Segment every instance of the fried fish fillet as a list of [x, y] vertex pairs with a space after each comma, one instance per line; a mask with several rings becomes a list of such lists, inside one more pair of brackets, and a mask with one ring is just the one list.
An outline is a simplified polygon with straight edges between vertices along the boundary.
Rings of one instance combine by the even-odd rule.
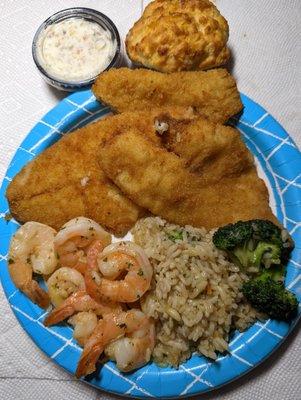
[[[255, 167], [250, 165], [248, 155], [244, 170], [239, 174], [227, 177], [227, 172], [223, 170], [221, 179], [215, 182], [209, 182], [203, 178], [200, 169], [198, 174], [190, 172], [186, 165], [186, 160], [158, 145], [133, 128], [130, 130], [119, 134], [104, 142], [100, 149], [100, 162], [104, 171], [125, 194], [137, 204], [170, 221], [183, 226], [187, 224], [197, 227], [205, 227], [209, 229], [242, 220], [261, 218], [275, 220], [269, 206], [267, 190], [262, 180], [258, 178]], [[225, 168], [228, 163], [225, 159]]]
[[127, 232], [136, 221], [142, 210], [121, 193], [119, 189], [108, 179], [99, 166], [96, 155], [100, 141], [114, 123], [122, 125], [124, 117], [120, 115], [113, 118], [108, 118], [95, 123], [66, 135], [59, 141], [39, 155], [19, 172], [12, 181], [7, 190], [7, 197], [9, 202], [11, 214], [20, 222], [24, 222], [32, 220], [47, 224], [57, 229], [70, 219], [82, 215], [93, 219], [116, 234], [121, 235]]
[[146, 7], [142, 16], [129, 31], [126, 38], [126, 49], [130, 59], [136, 63], [163, 72], [172, 72], [184, 70], [193, 70], [213, 68], [224, 64], [230, 59], [230, 53], [227, 44], [229, 30], [227, 22], [214, 5], [209, 0], [157, 0], [152, 2]]
[[112, 69], [99, 75], [92, 88], [95, 95], [99, 100], [108, 105], [118, 112], [142, 110], [143, 111], [155, 108], [178, 106], [187, 107], [191, 106], [197, 114], [207, 118], [212, 121], [222, 123], [226, 121], [232, 116], [240, 112], [243, 108], [235, 81], [231, 75], [224, 69], [217, 69], [206, 71], [177, 72], [168, 74], [142, 69], [137, 69], [133, 70], [126, 68]]
[[253, 157], [241, 139], [240, 135], [237, 130], [231, 127], [213, 123], [202, 118], [176, 119], [170, 116], [170, 114], [163, 112], [155, 118], [158, 126], [165, 126], [165, 131], [162, 135], [162, 141], [167, 149], [175, 153], [185, 161], [185, 167], [190, 171], [198, 174], [207, 183], [218, 182], [225, 178], [231, 178], [239, 175], [248, 169], [253, 169], [254, 165]]
[[[132, 126], [150, 137], [155, 141], [159, 141], [154, 132], [153, 121], [155, 114], [129, 112], [122, 114], [108, 117], [66, 135], [56, 143], [47, 149], [28, 164], [15, 176], [8, 188], [6, 193], [11, 213], [17, 221], [24, 222], [32, 220], [47, 224], [57, 229], [70, 219], [82, 215], [93, 219], [112, 232], [117, 235], [123, 235], [134, 225], [137, 219], [144, 211], [125, 196], [113, 182], [109, 180], [100, 167], [96, 157], [101, 140], [120, 131], [128, 130]], [[179, 108], [174, 108], [167, 114], [180, 118], [188, 118], [192, 115], [190, 110]]]

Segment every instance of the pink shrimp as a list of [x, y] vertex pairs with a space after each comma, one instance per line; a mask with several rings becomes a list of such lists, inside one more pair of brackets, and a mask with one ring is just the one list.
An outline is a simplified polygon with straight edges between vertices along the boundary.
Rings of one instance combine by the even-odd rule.
[[127, 372], [141, 367], [149, 362], [155, 343], [155, 327], [154, 323], [151, 319], [148, 325], [122, 338], [116, 340], [108, 345], [105, 350], [105, 354], [112, 360], [116, 361], [117, 366], [120, 371]]
[[96, 367], [96, 363], [98, 359], [103, 352], [106, 346], [113, 341], [121, 338], [126, 334], [130, 334], [145, 328], [150, 324], [150, 321], [146, 315], [139, 310], [133, 309], [128, 311], [115, 314], [108, 314], [104, 316], [104, 318], [99, 321], [94, 331], [86, 343], [78, 364], [76, 372], [76, 377], [79, 377], [88, 375], [95, 371]]
[[67, 222], [60, 230], [57, 234], [54, 240], [55, 247], [58, 254], [61, 266], [77, 269], [80, 273], [84, 274], [86, 269], [86, 256], [87, 250], [93, 241], [97, 240], [101, 240], [103, 244], [103, 248], [111, 242], [111, 235], [104, 230], [101, 226], [91, 219], [83, 217], [77, 217]]
[[103, 316], [107, 314], [116, 313], [123, 311], [119, 304], [107, 303], [102, 302], [102, 303], [97, 302], [92, 298], [84, 291], [77, 291], [67, 298], [60, 306], [56, 308], [48, 315], [44, 321], [44, 325], [48, 326], [56, 324], [66, 319], [74, 314], [78, 312], [89, 311], [93, 311], [97, 315]]
[[28, 263], [17, 260], [9, 264], [9, 270], [11, 278], [15, 285], [35, 303], [42, 308], [47, 308], [50, 303], [50, 299], [48, 293], [43, 290], [35, 280], [33, 280], [33, 272], [32, 268]]
[[[149, 289], [153, 271], [150, 263], [142, 248], [131, 242], [123, 242], [113, 243], [102, 250], [101, 243], [96, 241], [90, 248], [87, 255], [87, 269], [85, 276], [86, 290], [95, 300], [105, 299], [106, 301], [121, 302], [134, 302], [138, 299]], [[118, 278], [123, 272], [127, 272], [123, 279], [118, 280]]]

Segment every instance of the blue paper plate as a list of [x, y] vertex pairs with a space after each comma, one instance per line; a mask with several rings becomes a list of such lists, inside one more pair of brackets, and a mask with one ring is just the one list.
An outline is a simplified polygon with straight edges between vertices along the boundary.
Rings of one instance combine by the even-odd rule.
[[[5, 198], [5, 193], [7, 186], [16, 173], [33, 158], [60, 138], [64, 133], [84, 125], [111, 112], [97, 101], [90, 90], [72, 94], [66, 98], [41, 119], [27, 136], [17, 151], [6, 173], [0, 193], [0, 260], [1, 266], [0, 270], [2, 286], [13, 311], [23, 327], [33, 340], [53, 361], [73, 374], [80, 356], [81, 350], [72, 338], [72, 331], [67, 325], [48, 328], [43, 326], [44, 311], [30, 301], [15, 287], [10, 278], [7, 266], [7, 253], [11, 237], [18, 227], [18, 223], [13, 220], [6, 222], [5, 215], [8, 211], [8, 204]], [[296, 323], [297, 319], [290, 324], [268, 320], [264, 323], [258, 322], [244, 333], [236, 332], [230, 343], [230, 353], [213, 362], [201, 356], [195, 355], [177, 370], [169, 368], [161, 368], [152, 363], [132, 373], [124, 374], [120, 373], [112, 362], [107, 362], [100, 370], [98, 376], [88, 380], [90, 384], [107, 391], [123, 395], [138, 397], [156, 397], [163, 398], [185, 396], [209, 391], [237, 378], [249, 371], [261, 362], [279, 346]], [[289, 264], [285, 284], [301, 299], [301, 251], [300, 247], [301, 225], [301, 154], [293, 141], [281, 126], [260, 106], [242, 94], [244, 112], [237, 125], [247, 145], [255, 156], [266, 177], [270, 191], [273, 206], [278, 218], [289, 231], [295, 240], [296, 246]]]

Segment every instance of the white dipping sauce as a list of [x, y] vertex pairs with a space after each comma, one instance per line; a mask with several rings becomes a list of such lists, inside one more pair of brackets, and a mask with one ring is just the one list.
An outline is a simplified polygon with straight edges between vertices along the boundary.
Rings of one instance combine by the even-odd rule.
[[116, 41], [112, 39], [110, 31], [106, 30], [96, 23], [82, 18], [73, 17], [48, 26], [40, 35], [37, 41], [37, 57], [42, 67], [55, 79], [70, 82], [79, 82], [93, 78], [106, 68], [113, 58], [116, 51]]

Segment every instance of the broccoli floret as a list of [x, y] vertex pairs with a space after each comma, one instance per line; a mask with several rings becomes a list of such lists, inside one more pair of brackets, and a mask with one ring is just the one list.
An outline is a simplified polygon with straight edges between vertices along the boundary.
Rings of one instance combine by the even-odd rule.
[[272, 268], [265, 271], [259, 276], [244, 283], [242, 291], [247, 300], [251, 303], [253, 307], [269, 316], [269, 317], [274, 319], [288, 321], [296, 315], [298, 307], [298, 302], [296, 296], [285, 288], [283, 282], [279, 280], [283, 275], [283, 271]]
[[272, 265], [279, 264], [287, 261], [290, 253], [294, 246], [293, 242], [286, 230], [282, 230], [277, 226], [271, 222], [266, 220], [251, 220], [249, 221], [240, 221], [234, 224], [230, 224], [220, 228], [216, 231], [213, 237], [213, 242], [216, 247], [227, 252], [231, 260], [242, 268], [246, 269], [250, 267], [256, 267], [258, 270], [261, 265], [268, 268]]

